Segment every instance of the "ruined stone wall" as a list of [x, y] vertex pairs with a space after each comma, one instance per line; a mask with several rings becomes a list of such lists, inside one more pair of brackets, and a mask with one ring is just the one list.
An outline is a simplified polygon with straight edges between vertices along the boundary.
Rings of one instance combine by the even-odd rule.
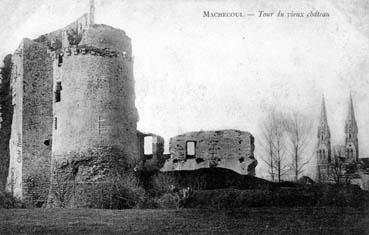
[[64, 28], [65, 31], [69, 30], [73, 30], [77, 32], [75, 33], [83, 33], [90, 25], [89, 15], [90, 14], [86, 13], [79, 18]]
[[0, 72], [0, 80], [1, 78], [0, 87], [0, 111], [1, 115], [0, 130], [0, 191], [5, 189], [7, 176], [8, 176], [9, 164], [9, 157], [10, 159], [9, 150], [9, 143], [11, 132], [11, 127], [13, 111], [12, 99], [11, 88], [10, 89], [12, 62], [12, 55], [8, 54], [3, 60], [4, 64]]
[[11, 163], [8, 181], [10, 191], [14, 190], [15, 195], [26, 201], [39, 200], [43, 197], [45, 199], [45, 194], [48, 188], [51, 156], [51, 146], [44, 144], [51, 140], [52, 132], [52, 64], [45, 45], [32, 41], [28, 39], [24, 39], [20, 47], [16, 52], [14, 56], [14, 67], [12, 79], [14, 112], [13, 116], [12, 131], [10, 145], [10, 155]]
[[[143, 133], [138, 131], [137, 134], [137, 146], [139, 154], [139, 158], [142, 163], [139, 167], [140, 170], [144, 170], [148, 171], [155, 170], [159, 170], [163, 165], [166, 159], [164, 155], [164, 141], [163, 137], [154, 134], [148, 133]], [[146, 156], [144, 151], [145, 141], [145, 137], [153, 138], [152, 139], [152, 153], [147, 155]]]
[[110, 170], [123, 168], [130, 164], [134, 165], [138, 162], [137, 137], [136, 130], [138, 118], [135, 101], [132, 54], [130, 40], [123, 31], [100, 25], [95, 25], [84, 32], [80, 46], [69, 48], [65, 48], [60, 52], [56, 53], [54, 62], [53, 133], [53, 170], [56, 178], [56, 174], [62, 175], [63, 180], [74, 180], [80, 182], [86, 182], [104, 179]]
[[171, 138], [170, 141], [169, 150], [172, 158], [181, 159], [186, 159], [186, 142], [191, 141], [196, 141], [196, 157], [204, 159], [204, 160], [209, 159], [217, 158], [222, 159], [235, 159], [243, 157], [246, 158], [253, 156], [254, 146], [254, 138], [250, 133], [233, 130], [226, 130], [222, 131], [214, 131], [194, 132], [188, 133]]
[[44, 34], [40, 36], [33, 41], [37, 42], [42, 43], [47, 46], [52, 50], [60, 49], [62, 47], [66, 47], [70, 46], [70, 42], [68, 39], [68, 34], [74, 34], [74, 36], [76, 36], [81, 37], [84, 32], [91, 26], [90, 23], [89, 14], [86, 13], [76, 20], [67, 26], [61, 29], [56, 30], [49, 33]]
[[75, 21], [70, 24], [64, 28], [63, 27], [62, 36], [62, 45], [64, 48], [73, 45], [78, 45], [80, 41], [82, 36], [86, 31], [88, 29], [91, 27], [90, 22], [89, 14], [86, 13]]
[[53, 77], [52, 59], [48, 53], [45, 45], [28, 40], [24, 40], [23, 63], [24, 72], [23, 77], [23, 128], [22, 132], [23, 170], [23, 198], [25, 201], [46, 200], [49, 186], [51, 154], [51, 146], [50, 142], [52, 138], [52, 91]]
[[[170, 139], [169, 148], [171, 157], [166, 162], [161, 171], [188, 170], [194, 170], [202, 168], [207, 168], [218, 167], [230, 169], [240, 174], [255, 175], [255, 169], [257, 162], [254, 157], [254, 137], [249, 133], [236, 130], [223, 130], [219, 131], [192, 132], [177, 136]], [[194, 155], [189, 156], [187, 144], [188, 142], [192, 142], [195, 147]]]
[[104, 48], [108, 48], [114, 51], [117, 51], [126, 54], [127, 58], [131, 58], [132, 56], [131, 39], [127, 36], [123, 30], [119, 30], [107, 25], [102, 25], [96, 24], [87, 29], [83, 34], [81, 42], [78, 44], [82, 46], [86, 45], [103, 49]]

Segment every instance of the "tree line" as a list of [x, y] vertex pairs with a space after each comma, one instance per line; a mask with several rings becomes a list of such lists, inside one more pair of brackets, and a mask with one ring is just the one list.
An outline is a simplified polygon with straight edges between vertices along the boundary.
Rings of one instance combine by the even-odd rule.
[[282, 112], [275, 108], [269, 108], [261, 123], [261, 134], [259, 140], [262, 152], [261, 160], [266, 164], [270, 180], [280, 182], [288, 177], [292, 177], [295, 182], [304, 174], [307, 165], [312, 161], [315, 152], [308, 151], [309, 144], [311, 143], [312, 137], [312, 122], [310, 118], [303, 114], [295, 111], [288, 112]]

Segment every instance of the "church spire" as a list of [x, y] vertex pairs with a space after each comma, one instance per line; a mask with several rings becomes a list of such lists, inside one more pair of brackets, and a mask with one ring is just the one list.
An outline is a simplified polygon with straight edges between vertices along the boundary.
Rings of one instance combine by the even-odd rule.
[[357, 124], [356, 122], [354, 109], [352, 97], [351, 91], [350, 93], [348, 106], [348, 110], [345, 125], [345, 132], [346, 134], [350, 132], [356, 134], [358, 131]]
[[357, 123], [355, 117], [353, 102], [351, 92], [350, 93], [348, 106], [347, 119], [346, 117], [345, 127], [346, 141], [345, 139], [346, 145], [346, 158], [349, 159], [353, 160], [358, 161], [359, 157], [358, 136], [358, 130]]
[[326, 110], [325, 101], [324, 95], [323, 94], [322, 99], [321, 110], [319, 127], [318, 128], [318, 138], [321, 140], [328, 138], [329, 140], [330, 136], [330, 132], [327, 118], [327, 114]]
[[327, 116], [326, 112], [325, 101], [324, 94], [322, 97], [321, 112], [320, 121], [320, 125], [325, 124], [328, 126]]
[[320, 122], [318, 127], [317, 138], [318, 136], [317, 151], [317, 178], [320, 182], [324, 182], [327, 178], [329, 171], [327, 164], [331, 161], [331, 151], [330, 132], [328, 124], [326, 108], [324, 95], [323, 94], [321, 106]]
[[350, 121], [356, 124], [354, 109], [353, 104], [351, 91], [350, 94], [349, 99], [348, 110], [346, 122]]

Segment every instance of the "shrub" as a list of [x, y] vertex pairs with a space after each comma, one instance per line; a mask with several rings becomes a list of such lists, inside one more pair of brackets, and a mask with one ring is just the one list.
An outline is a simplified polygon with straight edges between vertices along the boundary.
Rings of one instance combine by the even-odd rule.
[[5, 208], [5, 209], [16, 208], [23, 208], [24, 206], [22, 202], [14, 197], [9, 193], [4, 191], [0, 191], [0, 209]]
[[28, 197], [27, 202], [28, 206], [35, 207], [41, 207], [46, 204], [48, 198], [49, 188], [49, 183], [50, 175], [46, 173], [44, 169], [34, 170], [30, 175], [29, 174], [25, 180], [26, 188], [27, 186], [27, 191], [30, 192], [29, 199]]
[[121, 208], [136, 208], [141, 206], [145, 200], [145, 196], [146, 192], [140, 185], [140, 183], [134, 172], [129, 171], [122, 175], [116, 176], [113, 181], [114, 185], [113, 197], [116, 199], [117, 204]]
[[121, 209], [140, 208], [142, 205], [150, 203], [146, 196], [146, 192], [140, 184], [140, 181], [133, 171], [128, 170], [120, 172], [115, 171], [109, 172], [105, 175], [100, 175], [99, 179], [84, 181], [78, 180], [70, 174], [71, 170], [65, 169], [64, 170], [63, 174], [57, 171], [56, 170], [53, 176], [52, 199], [50, 202], [50, 206], [63, 207], [76, 207], [110, 209]]
[[304, 187], [284, 187], [272, 189], [255, 189], [241, 190], [235, 189], [199, 190], [194, 192], [185, 205], [188, 208], [238, 208], [268, 206], [285, 206], [289, 207], [304, 206], [341, 206], [343, 207], [348, 206], [352, 207], [365, 206], [369, 198], [369, 193], [354, 187], [338, 187], [334, 185], [316, 185], [318, 186]]
[[178, 187], [178, 184], [176, 180], [172, 175], [166, 174], [159, 174], [161, 173], [154, 175], [152, 178], [151, 184], [152, 188], [152, 192], [153, 196], [158, 196], [171, 192], [171, 186]]
[[157, 204], [159, 208], [172, 209], [178, 209], [180, 206], [180, 200], [178, 196], [176, 194], [172, 193], [166, 193], [157, 199]]
[[69, 29], [68, 31], [67, 29], [67, 38], [70, 45], [78, 45], [80, 42], [82, 38], [82, 35], [83, 34], [79, 33], [73, 29]]
[[96, 182], [90, 183], [90, 187], [84, 187], [90, 191], [90, 193], [85, 191], [84, 195], [88, 194], [90, 204], [89, 207], [98, 208], [121, 209], [140, 208], [146, 203], [148, 203], [145, 190], [141, 187], [139, 181], [133, 172], [126, 172], [120, 176], [118, 174], [108, 177], [108, 181], [100, 182]]

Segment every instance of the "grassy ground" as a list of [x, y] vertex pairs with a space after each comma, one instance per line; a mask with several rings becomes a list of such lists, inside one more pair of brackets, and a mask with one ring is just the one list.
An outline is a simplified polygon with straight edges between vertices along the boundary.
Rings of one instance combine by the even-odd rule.
[[327, 207], [329, 208], [253, 208], [238, 210], [196, 210], [192, 209], [174, 210], [112, 210], [78, 209], [16, 209], [0, 210], [0, 234], [18, 233], [25, 234], [79, 234], [142, 233], [148, 234], [177, 233], [214, 233], [264, 234], [369, 234], [369, 209], [339, 208]]

